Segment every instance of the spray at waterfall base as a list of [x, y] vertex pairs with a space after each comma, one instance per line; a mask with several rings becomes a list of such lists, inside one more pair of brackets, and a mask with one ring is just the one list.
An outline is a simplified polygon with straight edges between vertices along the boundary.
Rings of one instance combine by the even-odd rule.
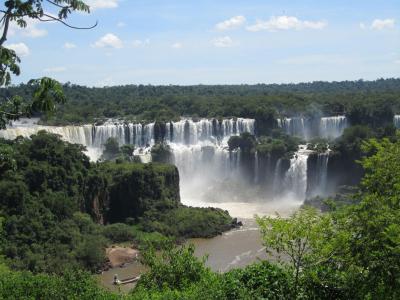
[[[12, 139], [20, 135], [27, 137], [42, 130], [58, 134], [66, 141], [81, 144], [87, 147], [87, 154], [94, 161], [100, 157], [105, 143], [111, 137], [116, 138], [120, 145], [127, 144], [135, 145], [135, 155], [140, 156], [143, 162], [151, 162], [151, 147], [161, 138], [168, 144], [172, 151], [173, 163], [178, 167], [181, 183], [181, 199], [184, 204], [195, 206], [214, 206], [229, 210], [233, 216], [244, 217], [251, 217], [255, 214], [272, 214], [276, 211], [283, 214], [292, 211], [301, 205], [307, 195], [325, 194], [329, 153], [320, 155], [323, 160], [317, 166], [315, 172], [320, 181], [312, 180], [316, 188], [309, 188], [308, 183], [308, 158], [313, 152], [307, 149], [306, 145], [300, 145], [290, 160], [284, 161], [280, 159], [273, 161], [258, 157], [257, 153], [249, 156], [239, 151], [229, 151], [228, 142], [229, 138], [246, 132], [255, 134], [255, 123], [254, 119], [233, 118], [224, 120], [208, 119], [195, 120], [183, 119], [177, 122], [168, 122], [159, 129], [156, 123], [142, 124], [107, 122], [101, 125], [66, 126], [60, 127], [32, 125], [28, 126], [15, 125], [0, 133], [2, 137]], [[306, 139], [310, 134], [309, 125], [303, 118], [277, 119], [278, 126], [289, 135], [298, 135]], [[320, 118], [318, 130], [321, 136], [339, 136], [347, 125], [346, 117]]]

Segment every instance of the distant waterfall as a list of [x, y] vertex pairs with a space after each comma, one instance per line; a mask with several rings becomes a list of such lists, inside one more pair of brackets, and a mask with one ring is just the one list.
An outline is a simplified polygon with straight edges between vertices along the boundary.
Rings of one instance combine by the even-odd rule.
[[[65, 126], [60, 127], [54, 126], [43, 126], [32, 124], [29, 126], [16, 125], [0, 131], [0, 137], [8, 139], [14, 139], [18, 136], [28, 137], [42, 130], [59, 135], [66, 141], [81, 144], [89, 148], [102, 148], [106, 141], [110, 138], [116, 138], [120, 145], [126, 144], [130, 144], [134, 145], [138, 148], [143, 148], [150, 147], [155, 144], [155, 123], [144, 124], [124, 123], [113, 122], [109, 121], [101, 125]], [[197, 145], [206, 146], [219, 146], [226, 145], [227, 140], [234, 135], [238, 135], [244, 132], [254, 133], [254, 119], [236, 118], [238, 119], [225, 119], [220, 122], [214, 119], [202, 119], [198, 121], [194, 121], [190, 119], [183, 119], [177, 122], [173, 122], [165, 124], [165, 141], [171, 144], [191, 146]]]
[[299, 201], [303, 201], [306, 197], [307, 183], [307, 163], [308, 157], [312, 151], [308, 150], [306, 145], [300, 145], [298, 150], [290, 161], [290, 166], [285, 176], [285, 181], [287, 196], [294, 199]]
[[395, 115], [394, 118], [393, 123], [394, 121], [394, 125], [396, 128], [400, 128], [400, 115]]
[[51, 133], [60, 135], [63, 139], [69, 142], [74, 143], [81, 144], [86, 146], [90, 146], [93, 142], [92, 131], [92, 125], [76, 126], [67, 126], [63, 127], [47, 126], [43, 126], [33, 125], [30, 127], [24, 127], [26, 126], [17, 127], [13, 126], [5, 130], [0, 130], [0, 138], [10, 139], [14, 139], [19, 136], [28, 137], [39, 132], [39, 131], [44, 130]]
[[[230, 137], [246, 132], [254, 134], [254, 120], [241, 118], [219, 120], [213, 119], [201, 119], [197, 121], [190, 119], [183, 119], [179, 121], [157, 125], [162, 127], [162, 139], [171, 146], [174, 162], [179, 169], [184, 192], [186, 188], [190, 190], [194, 186], [198, 187], [198, 193], [204, 192], [206, 186], [214, 181], [219, 181], [241, 176], [239, 168], [240, 162], [240, 155], [236, 152], [229, 152], [227, 143]], [[101, 125], [65, 126], [61, 127], [51, 126], [41, 126], [33, 124], [26, 126], [16, 125], [0, 131], [0, 137], [8, 139], [14, 139], [18, 136], [28, 137], [42, 130], [60, 135], [66, 141], [81, 144], [87, 147], [87, 153], [92, 160], [97, 160], [102, 154], [103, 146], [110, 137], [115, 138], [120, 145], [129, 144], [135, 145], [135, 155], [139, 155], [143, 162], [149, 162], [151, 158], [150, 152], [151, 148], [156, 142], [156, 128], [155, 123], [139, 124], [108, 121]]]
[[328, 166], [329, 156], [329, 152], [324, 152], [326, 153], [322, 153], [318, 154], [317, 165], [317, 172], [319, 180], [318, 183], [319, 189], [323, 192], [325, 192], [327, 188], [327, 176]]
[[[284, 200], [291, 205], [298, 204], [305, 199], [307, 190], [307, 161], [311, 152], [303, 144], [290, 160], [263, 155], [258, 153], [245, 155], [239, 151], [228, 151], [228, 138], [247, 132], [254, 135], [255, 119], [235, 118], [219, 120], [215, 119], [204, 119], [196, 120], [188, 118], [182, 118], [181, 120], [164, 123], [149, 123], [145, 124], [109, 121], [100, 125], [65, 126], [60, 127], [32, 124], [28, 126], [16, 125], [0, 131], [0, 138], [14, 139], [18, 136], [28, 137], [42, 130], [57, 134], [68, 142], [81, 144], [87, 147], [87, 153], [93, 161], [100, 157], [104, 145], [109, 138], [115, 138], [120, 145], [130, 144], [135, 146], [135, 155], [139, 155], [143, 162], [149, 162], [151, 158], [151, 148], [155, 143], [162, 141], [168, 144], [172, 151], [172, 158], [179, 171], [181, 183], [181, 197], [189, 204], [197, 205], [202, 198], [215, 203], [241, 201], [245, 203], [256, 198], [260, 204], [274, 199], [277, 204]], [[301, 118], [281, 119], [278, 123], [289, 134], [310, 138], [309, 120]], [[321, 125], [330, 137], [345, 127], [343, 118], [334, 117], [321, 119]], [[327, 185], [327, 166], [328, 156], [321, 155], [318, 159], [318, 172], [319, 184], [322, 188]]]
[[[293, 136], [297, 136], [308, 140], [314, 137], [320, 137], [330, 139], [334, 139], [342, 135], [344, 129], [348, 127], [348, 122], [346, 116], [333, 116], [331, 117], [323, 117], [319, 119], [313, 120], [302, 117], [298, 117], [278, 119], [277, 120], [278, 127], [282, 129], [286, 134]], [[400, 125], [400, 119], [399, 121], [399, 127]]]
[[259, 161], [258, 154], [256, 151], [255, 155], [254, 166], [254, 182], [256, 185], [259, 181]]
[[308, 123], [306, 119], [302, 117], [292, 117], [294, 118], [289, 118], [277, 119], [278, 127], [282, 128], [288, 135], [301, 137], [307, 139], [309, 138], [309, 127], [307, 123]]
[[321, 118], [320, 123], [319, 133], [320, 137], [326, 138], [329, 139], [333, 139], [338, 137], [342, 135], [344, 129], [348, 127], [347, 120], [348, 119], [344, 116], [336, 116], [332, 117], [325, 117]]
[[281, 168], [282, 160], [283, 159], [279, 158], [276, 164], [274, 172], [273, 183], [273, 195], [278, 195], [281, 191], [282, 184], [281, 183]]
[[323, 153], [314, 154], [312, 159], [308, 165], [310, 169], [308, 173], [308, 176], [307, 197], [324, 196], [328, 195], [328, 181], [327, 183], [328, 175], [328, 165], [330, 153], [330, 150]]

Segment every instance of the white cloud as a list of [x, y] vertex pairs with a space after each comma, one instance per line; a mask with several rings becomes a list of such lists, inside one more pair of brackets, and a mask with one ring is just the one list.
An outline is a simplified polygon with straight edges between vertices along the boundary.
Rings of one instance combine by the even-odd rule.
[[6, 49], [7, 48], [14, 50], [17, 55], [21, 57], [25, 57], [29, 55], [30, 53], [30, 51], [27, 45], [23, 43], [17, 43], [13, 44], [10, 44], [6, 45]]
[[89, 6], [91, 10], [100, 9], [114, 8], [118, 7], [118, 0], [89, 0], [85, 1]]
[[364, 24], [366, 23], [361, 22], [359, 25], [359, 27], [363, 30], [364, 30], [368, 27]]
[[113, 48], [118, 49], [123, 48], [123, 43], [120, 38], [115, 35], [111, 33], [108, 33], [95, 42], [92, 46], [96, 48]]
[[223, 31], [226, 30], [233, 29], [237, 28], [241, 26], [246, 22], [246, 18], [243, 16], [236, 16], [229, 19], [219, 23], [215, 26], [217, 30]]
[[256, 21], [256, 24], [247, 27], [247, 30], [255, 32], [263, 30], [273, 31], [284, 30], [291, 30], [296, 29], [294, 30], [311, 29], [322, 29], [327, 26], [327, 23], [323, 21], [315, 21], [301, 20], [296, 17], [290, 16], [277, 16], [279, 17], [272, 16], [270, 19], [265, 21], [259, 20]]
[[117, 27], [124, 27], [127, 25], [123, 22], [118, 22], [117, 25]]
[[58, 73], [63, 72], [67, 70], [66, 67], [48, 67], [50, 68], [45, 68], [43, 71], [47, 73]]
[[9, 32], [9, 36], [13, 36], [19, 34], [23, 36], [34, 38], [42, 37], [47, 35], [47, 30], [39, 28], [37, 25], [41, 22], [35, 19], [31, 19], [27, 18], [28, 19], [25, 19], [27, 25], [24, 29], [20, 27], [15, 23], [14, 22], [10, 24]]
[[136, 48], [146, 46], [150, 44], [150, 39], [141, 40], [137, 39], [139, 40], [135, 40], [132, 42], [132, 46]]
[[171, 47], [175, 49], [181, 49], [183, 46], [183, 44], [179, 42], [177, 42], [171, 45]]
[[388, 29], [394, 28], [395, 24], [395, 20], [393, 19], [374, 19], [371, 25], [371, 29], [375, 30], [379, 30]]
[[234, 44], [232, 39], [228, 36], [223, 36], [225, 37], [219, 37], [214, 39], [213, 42], [214, 46], [217, 47], [223, 48], [232, 47], [233, 45]]
[[72, 49], [78, 47], [74, 44], [69, 42], [66, 42], [63, 47], [66, 49]]

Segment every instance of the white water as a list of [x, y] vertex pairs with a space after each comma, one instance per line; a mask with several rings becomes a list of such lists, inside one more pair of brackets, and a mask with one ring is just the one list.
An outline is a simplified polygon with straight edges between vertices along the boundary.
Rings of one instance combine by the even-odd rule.
[[282, 128], [288, 135], [301, 137], [307, 140], [310, 138], [310, 133], [308, 123], [306, 119], [302, 117], [295, 117], [291, 118], [277, 119], [278, 125], [278, 127]]
[[[342, 135], [344, 129], [348, 127], [348, 122], [346, 116], [332, 116], [330, 117], [323, 117], [319, 119], [319, 124], [314, 125], [319, 127], [317, 128], [313, 128], [313, 124], [311, 120], [303, 117], [297, 117], [289, 118], [277, 119], [278, 127], [283, 129], [287, 134], [292, 136], [296, 136], [309, 140], [314, 137], [320, 137], [328, 139], [334, 139]], [[400, 118], [399, 120], [399, 126], [400, 124]]]
[[400, 115], [395, 115], [394, 118], [394, 125], [396, 128], [400, 128]]
[[311, 185], [307, 185], [310, 190], [307, 191], [307, 195], [310, 197], [321, 196], [328, 196], [328, 165], [330, 152], [329, 148], [326, 152], [318, 154], [315, 167], [315, 173], [311, 181]]
[[[220, 122], [209, 119], [203, 119], [196, 121], [185, 119], [175, 122], [170, 122], [166, 124], [165, 140], [171, 147], [175, 164], [178, 168], [180, 176], [181, 198], [184, 204], [195, 206], [213, 206], [229, 210], [233, 216], [246, 218], [251, 217], [255, 214], [272, 214], [277, 211], [283, 214], [296, 208], [303, 202], [306, 196], [307, 182], [307, 160], [310, 153], [303, 144], [290, 161], [290, 167], [285, 175], [281, 171], [281, 159], [273, 166], [268, 159], [267, 170], [260, 170], [256, 154], [254, 161], [254, 172], [251, 176], [241, 170], [240, 152], [228, 152], [227, 140], [232, 136], [247, 132], [254, 134], [255, 124], [254, 120], [250, 119], [236, 118], [238, 119], [225, 119]], [[120, 144], [135, 144], [135, 155], [139, 155], [144, 163], [151, 161], [150, 149], [155, 143], [155, 123], [141, 124], [107, 122], [102, 125], [64, 126], [65, 127], [41, 126], [34, 124], [15, 124], [6, 130], [0, 131], [0, 137], [13, 139], [19, 136], [27, 137], [42, 130], [58, 134], [66, 141], [81, 144], [87, 147], [87, 153], [91, 159], [95, 161], [101, 156], [104, 143], [111, 137], [116, 138]], [[338, 135], [344, 126], [345, 119], [341, 117], [334, 117], [321, 119], [328, 136]], [[275, 196], [260, 196], [257, 189], [258, 179], [260, 172], [265, 172], [272, 177], [273, 185], [269, 194]], [[303, 119], [294, 120], [286, 119], [280, 123], [285, 125], [294, 134], [306, 134], [307, 129]], [[321, 163], [320, 186], [326, 186], [326, 176], [327, 160]]]
[[320, 136], [329, 139], [334, 139], [342, 135], [344, 129], [348, 127], [347, 117], [343, 116], [335, 116], [333, 117], [325, 117], [321, 118], [320, 122], [319, 133]]
[[307, 163], [308, 157], [313, 152], [307, 149], [307, 145], [300, 145], [298, 150], [290, 161], [290, 166], [286, 174], [285, 179], [285, 184], [286, 188], [285, 190], [286, 196], [300, 202], [304, 201], [306, 196], [307, 184]]

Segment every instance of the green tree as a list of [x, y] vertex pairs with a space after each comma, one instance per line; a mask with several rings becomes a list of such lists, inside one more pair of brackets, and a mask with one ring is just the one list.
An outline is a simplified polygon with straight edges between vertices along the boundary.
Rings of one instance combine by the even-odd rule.
[[278, 215], [275, 217], [265, 217], [257, 218], [257, 222], [261, 229], [263, 243], [266, 247], [266, 251], [275, 256], [279, 262], [290, 267], [294, 273], [294, 295], [298, 295], [299, 287], [300, 273], [309, 267], [331, 256], [330, 249], [324, 249], [326, 244], [323, 242], [323, 238], [330, 236], [330, 231], [332, 231], [331, 218], [327, 215], [320, 214], [313, 208], [307, 207], [301, 209], [295, 213], [289, 218], [284, 218]]
[[158, 143], [152, 147], [151, 152], [152, 160], [155, 162], [166, 163], [170, 163], [173, 161], [173, 157], [172, 150], [168, 144], [164, 143]]
[[351, 233], [349, 241], [350, 249], [349, 255], [353, 261], [363, 272], [363, 290], [373, 298], [380, 299], [398, 298], [400, 294], [400, 280], [398, 275], [400, 271], [400, 258], [399, 254], [400, 244], [400, 163], [399, 159], [400, 151], [400, 141], [392, 142], [387, 139], [379, 141], [373, 139], [363, 144], [363, 151], [374, 154], [361, 160], [366, 173], [361, 184], [361, 200], [360, 204], [351, 209], [348, 215], [347, 229]]
[[102, 158], [106, 160], [110, 160], [114, 159], [120, 154], [120, 150], [119, 143], [117, 139], [113, 137], [111, 137], [107, 139], [107, 140], [103, 146], [104, 146], [103, 155], [102, 153]]
[[228, 141], [229, 150], [231, 151], [239, 148], [242, 152], [249, 153], [255, 151], [256, 141], [255, 136], [247, 132], [243, 132], [240, 136], [232, 136]]
[[164, 249], [160, 255], [157, 256], [153, 248], [148, 249], [143, 255], [143, 263], [150, 268], [149, 272], [143, 275], [138, 284], [139, 287], [147, 289], [161, 290], [167, 288], [171, 289], [182, 290], [201, 281], [202, 277], [211, 272], [209, 268], [205, 267], [204, 263], [207, 258], [198, 259], [194, 254], [194, 246], [192, 245], [179, 247], [177, 248], [171, 243], [166, 243]]
[[15, 158], [13, 156], [14, 152], [12, 147], [10, 145], [4, 144], [0, 144], [0, 176], [5, 172], [9, 170], [15, 170], [17, 166]]

